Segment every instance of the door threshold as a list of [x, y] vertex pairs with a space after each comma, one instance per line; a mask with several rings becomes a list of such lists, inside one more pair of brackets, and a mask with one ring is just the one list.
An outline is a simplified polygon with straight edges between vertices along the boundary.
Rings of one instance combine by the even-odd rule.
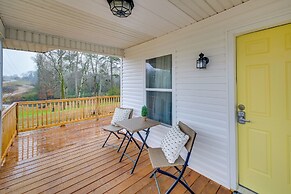
[[258, 193], [247, 188], [240, 185], [239, 184], [238, 190], [233, 192], [235, 194], [258, 194]]

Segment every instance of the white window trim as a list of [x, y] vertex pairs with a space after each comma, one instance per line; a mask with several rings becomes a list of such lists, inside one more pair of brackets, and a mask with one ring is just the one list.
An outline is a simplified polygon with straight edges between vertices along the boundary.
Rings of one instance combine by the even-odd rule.
[[164, 92], [172, 92], [173, 90], [174, 89], [170, 89], [156, 88], [145, 88], [146, 91], [151, 91]]
[[[143, 78], [144, 83], [143, 84], [144, 88], [143, 92], [144, 92], [143, 96], [144, 100], [143, 101], [145, 106], [147, 104], [146, 97], [146, 92], [149, 91], [168, 92], [172, 92], [172, 125], [170, 125], [162, 123], [160, 124], [162, 125], [169, 128], [176, 124], [177, 123], [176, 104], [176, 81], [175, 83], [176, 77], [176, 56], [177, 50], [174, 50], [174, 51], [153, 56], [148, 56], [143, 59], [143, 74], [144, 80]], [[172, 89], [154, 88], [147, 88], [146, 85], [146, 60], [154, 58], [162, 57], [168, 55], [172, 55]]]

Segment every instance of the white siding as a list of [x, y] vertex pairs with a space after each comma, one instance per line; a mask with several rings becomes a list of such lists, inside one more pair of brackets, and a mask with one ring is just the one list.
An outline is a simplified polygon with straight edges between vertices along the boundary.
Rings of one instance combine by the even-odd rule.
[[[236, 76], [227, 68], [231, 65], [235, 67], [235, 63], [229, 64], [228, 55], [228, 32], [234, 29], [252, 25], [252, 31], [271, 26], [259, 26], [255, 24], [264, 21], [273, 21], [277, 18], [285, 18], [277, 25], [290, 21], [291, 9], [289, 0], [271, 1], [273, 0], [259, 0], [257, 1], [249, 1], [241, 5], [210, 18], [194, 24], [177, 31], [145, 43], [125, 50], [125, 56], [122, 74], [122, 102], [124, 107], [133, 107], [135, 115], [139, 116], [141, 107], [145, 102], [144, 68], [145, 60], [151, 58], [168, 54], [173, 54], [173, 72], [174, 76], [173, 85], [173, 107], [173, 118], [174, 122], [181, 120], [197, 131], [198, 135], [190, 162], [190, 167], [219, 183], [229, 188], [231, 187], [231, 150], [231, 144], [230, 134], [235, 130], [235, 126], [230, 126], [229, 98], [229, 94], [236, 91], [230, 91], [228, 81], [230, 76]], [[160, 126], [152, 129], [149, 140], [149, 146], [157, 147], [168, 128]], [[200, 52], [202, 52], [211, 60], [206, 70], [197, 70], [194, 66]], [[281, 17], [286, 15], [290, 17], [286, 22], [286, 17]]]

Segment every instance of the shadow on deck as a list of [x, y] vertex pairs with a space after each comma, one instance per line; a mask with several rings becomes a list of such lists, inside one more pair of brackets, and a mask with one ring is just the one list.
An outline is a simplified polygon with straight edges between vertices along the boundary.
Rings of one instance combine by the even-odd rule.
[[[65, 126], [66, 127], [57, 127], [21, 133], [16, 138], [13, 145], [10, 150], [4, 166], [0, 170], [0, 193], [87, 193], [135, 193], [157, 193], [157, 191], [154, 179], [149, 178], [152, 168], [146, 151], [143, 152], [134, 174], [129, 174], [133, 164], [130, 160], [126, 159], [119, 163], [120, 153], [109, 147], [101, 148], [101, 147], [108, 133], [101, 131], [99, 127], [109, 123], [110, 118], [105, 118], [98, 121], [88, 121]], [[222, 186], [192, 170], [188, 169], [185, 174], [185, 179], [195, 193], [216, 194], [227, 194], [232, 192]], [[169, 188], [173, 180], [164, 176], [158, 176], [162, 194]], [[178, 184], [172, 193], [187, 193], [184, 187]], [[135, 155], [139, 152], [132, 143], [128, 150], [131, 156]], [[119, 143], [117, 139], [111, 138], [111, 143]], [[174, 168], [168, 168], [167, 171], [174, 172]]]

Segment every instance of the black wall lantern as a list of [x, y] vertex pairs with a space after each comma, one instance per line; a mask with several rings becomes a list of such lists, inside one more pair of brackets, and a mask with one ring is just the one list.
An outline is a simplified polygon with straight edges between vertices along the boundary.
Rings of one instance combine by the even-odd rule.
[[113, 14], [114, 15], [118, 17], [125, 18], [123, 17], [127, 17], [132, 14], [131, 13], [134, 6], [133, 0], [107, 0], [108, 3], [110, 7], [110, 9]]
[[206, 69], [206, 66], [209, 62], [209, 58], [203, 56], [205, 55], [202, 53], [200, 53], [199, 56], [199, 58], [196, 63], [196, 68], [199, 69]]

